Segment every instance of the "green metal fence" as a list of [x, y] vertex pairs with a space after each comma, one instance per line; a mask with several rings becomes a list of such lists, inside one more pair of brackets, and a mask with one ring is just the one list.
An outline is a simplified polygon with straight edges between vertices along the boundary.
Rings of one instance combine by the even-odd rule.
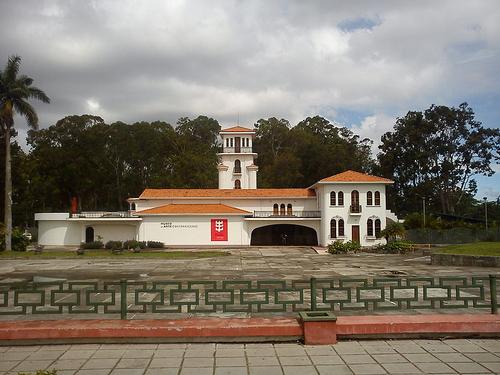
[[497, 314], [497, 275], [483, 275], [469, 277], [457, 276], [435, 277], [424, 276], [388, 278], [345, 278], [294, 280], [234, 280], [212, 281], [155, 281], [149, 282], [127, 281], [76, 281], [4, 284], [0, 288], [0, 315], [95, 314], [114, 314], [124, 320], [131, 316], [139, 317], [143, 314], [176, 314], [235, 313], [289, 313], [301, 311], [353, 311], [357, 313], [428, 309], [485, 309]]
[[455, 244], [468, 243], [482, 241], [500, 241], [500, 227], [494, 227], [487, 230], [483, 228], [454, 228], [441, 230], [437, 229], [412, 229], [406, 231], [406, 239], [415, 243], [446, 244]]

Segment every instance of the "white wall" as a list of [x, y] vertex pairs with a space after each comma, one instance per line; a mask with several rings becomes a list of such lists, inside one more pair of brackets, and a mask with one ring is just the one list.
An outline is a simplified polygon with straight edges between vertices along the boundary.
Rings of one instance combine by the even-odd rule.
[[[169, 246], [176, 245], [211, 245], [215, 246], [220, 245], [245, 245], [249, 243], [247, 232], [243, 228], [243, 218], [240, 216], [226, 216], [222, 215], [216, 216], [161, 216], [145, 216], [140, 226], [139, 233], [139, 241], [147, 240], [160, 241]], [[228, 241], [211, 241], [211, 219], [228, 219]], [[172, 223], [171, 227], [163, 228], [161, 223]]]
[[81, 240], [79, 241], [85, 242], [85, 231], [87, 227], [94, 227], [94, 239], [98, 241], [98, 236], [101, 236], [104, 243], [111, 240], [120, 241], [132, 240], [137, 238], [137, 226], [135, 223], [131, 224], [105, 223], [92, 223], [85, 222], [82, 223]]
[[81, 240], [81, 224], [78, 222], [71, 222], [64, 220], [40, 220], [38, 223], [38, 244], [46, 246], [78, 246]]
[[[241, 188], [243, 189], [256, 188], [252, 186], [251, 187], [250, 174], [247, 167], [254, 164], [254, 154], [246, 153], [230, 154], [226, 154], [222, 153], [218, 155], [222, 164], [229, 168], [226, 170], [219, 169], [219, 189], [234, 189], [234, 181], [238, 179], [241, 181]], [[234, 174], [233, 172], [236, 159], [240, 160], [241, 166], [241, 174]]]

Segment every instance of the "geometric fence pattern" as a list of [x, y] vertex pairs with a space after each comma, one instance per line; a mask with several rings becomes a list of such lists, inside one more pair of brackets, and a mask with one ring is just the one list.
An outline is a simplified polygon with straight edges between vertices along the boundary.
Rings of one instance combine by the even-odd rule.
[[1, 284], [0, 289], [0, 315], [53, 314], [118, 314], [125, 320], [128, 313], [140, 314], [145, 313], [169, 314], [174, 313], [229, 313], [233, 312], [254, 313], [273, 313], [307, 311], [377, 311], [423, 309], [484, 308], [495, 313], [497, 308], [497, 276], [483, 276], [461, 277], [447, 276], [443, 277], [354, 278], [344, 278], [297, 280], [234, 280], [212, 281], [158, 281], [154, 282], [118, 281], [74, 281], [15, 284]]

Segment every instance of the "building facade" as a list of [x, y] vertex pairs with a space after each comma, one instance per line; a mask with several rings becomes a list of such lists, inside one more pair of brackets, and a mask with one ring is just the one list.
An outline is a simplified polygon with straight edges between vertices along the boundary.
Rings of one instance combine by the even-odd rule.
[[77, 245], [81, 242], [117, 240], [161, 241], [168, 246], [222, 246], [275, 245], [316, 245], [325, 246], [334, 241], [357, 241], [363, 246], [371, 246], [384, 242], [380, 235], [389, 220], [398, 221], [397, 217], [386, 208], [386, 186], [393, 181], [349, 170], [333, 176], [327, 177], [306, 188], [257, 189], [257, 167], [254, 163], [257, 154], [253, 152], [253, 140], [256, 133], [251, 129], [237, 126], [220, 131], [223, 145], [218, 164], [219, 189], [147, 189], [138, 197], [128, 199], [130, 210], [123, 212], [36, 213], [35, 218], [38, 224], [38, 240], [41, 245], [55, 246]]

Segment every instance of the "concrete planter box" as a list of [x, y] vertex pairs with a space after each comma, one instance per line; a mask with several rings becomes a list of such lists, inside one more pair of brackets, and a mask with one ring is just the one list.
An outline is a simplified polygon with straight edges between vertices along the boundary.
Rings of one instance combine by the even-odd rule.
[[485, 256], [465, 255], [455, 254], [433, 253], [431, 256], [431, 264], [436, 265], [466, 266], [496, 267], [500, 267], [500, 257], [494, 256]]

